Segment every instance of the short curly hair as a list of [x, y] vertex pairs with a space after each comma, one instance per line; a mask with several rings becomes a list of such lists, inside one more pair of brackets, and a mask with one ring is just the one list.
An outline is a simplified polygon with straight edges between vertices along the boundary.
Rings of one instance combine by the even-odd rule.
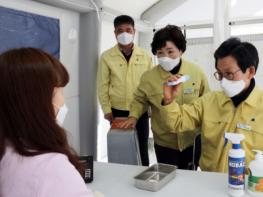
[[180, 27], [173, 25], [168, 25], [163, 28], [159, 30], [154, 34], [152, 44], [151, 42], [152, 52], [155, 56], [157, 51], [157, 50], [162, 48], [165, 47], [167, 41], [169, 41], [173, 42], [176, 47], [183, 52], [185, 52], [186, 48], [186, 41], [185, 37], [182, 32]]

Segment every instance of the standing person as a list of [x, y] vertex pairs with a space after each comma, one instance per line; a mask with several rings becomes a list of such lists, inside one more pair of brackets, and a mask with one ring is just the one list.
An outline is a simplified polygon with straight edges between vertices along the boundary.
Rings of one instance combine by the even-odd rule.
[[202, 70], [196, 65], [182, 58], [182, 54], [186, 51], [186, 40], [179, 27], [172, 25], [168, 25], [155, 33], [151, 46], [152, 46], [152, 53], [158, 57], [159, 64], [151, 70], [144, 73], [134, 97], [131, 107], [129, 119], [120, 126], [124, 128], [136, 125], [138, 118], [146, 111], [148, 106], [150, 106], [152, 111], [151, 117], [155, 151], [158, 163], [163, 163], [176, 165], [181, 169], [188, 169], [189, 165], [192, 161], [193, 155], [193, 146], [195, 134], [191, 132], [187, 132], [179, 135], [174, 133], [169, 133], [169, 128], [166, 127], [164, 123], [165, 121], [163, 116], [161, 116], [160, 111], [161, 106], [159, 101], [162, 99], [163, 84], [168, 77], [176, 74], [183, 75], [190, 75], [190, 80], [183, 84], [183, 89], [178, 93], [177, 102], [181, 104], [192, 102], [209, 91], [207, 80]]
[[64, 120], [67, 110], [64, 99], [63, 92], [63, 87], [69, 82], [69, 76], [65, 68], [60, 62], [41, 50], [30, 48], [22, 48], [8, 51], [0, 55], [0, 196], [7, 197], [50, 197], [54, 196], [73, 197], [92, 197], [93, 195], [84, 182], [81, 176], [84, 170], [74, 152], [69, 146], [65, 131], [61, 126]]
[[[143, 73], [152, 67], [151, 57], [144, 50], [133, 43], [135, 32], [134, 21], [130, 16], [122, 15], [114, 18], [114, 33], [118, 43], [112, 48], [106, 51], [101, 55], [97, 78], [98, 81], [97, 86], [98, 97], [104, 114], [104, 118], [111, 122], [115, 117], [129, 117], [130, 104], [133, 98], [133, 94], [137, 87]], [[143, 166], [149, 166], [148, 149], [149, 122], [146, 110], [139, 118], [136, 128], [138, 132], [139, 146]]]
[[[263, 151], [263, 131], [262, 127], [263, 117], [263, 92], [256, 85], [254, 77], [258, 67], [259, 59], [257, 49], [251, 43], [243, 42], [236, 38], [230, 38], [221, 44], [214, 54], [216, 71], [214, 74], [215, 78], [219, 81], [223, 91], [217, 91], [209, 93], [198, 99], [190, 105], [185, 105], [181, 106], [175, 101], [181, 85], [171, 87], [164, 85], [163, 99], [161, 113], [164, 116], [165, 124], [169, 131], [179, 133], [201, 127], [201, 136], [202, 146], [201, 155], [199, 163], [202, 170], [207, 171], [228, 172], [228, 152], [231, 147], [230, 142], [226, 146], [224, 138], [226, 132], [243, 134], [246, 138], [240, 143], [246, 154], [246, 167], [254, 157], [253, 150], [259, 150]], [[166, 81], [176, 81], [181, 76], [172, 76]]]

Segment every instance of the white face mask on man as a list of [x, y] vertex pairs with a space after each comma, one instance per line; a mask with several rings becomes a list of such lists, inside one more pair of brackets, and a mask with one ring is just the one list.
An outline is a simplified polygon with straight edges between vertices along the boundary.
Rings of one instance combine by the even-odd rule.
[[135, 35], [125, 32], [122, 33], [117, 36], [117, 39], [118, 43], [119, 43], [123, 45], [127, 45], [133, 42], [134, 36]]
[[160, 65], [164, 70], [169, 72], [170, 71], [175, 67], [179, 65], [180, 61], [180, 57], [178, 57], [174, 59], [167, 57], [162, 57], [158, 58], [158, 61]]
[[58, 107], [58, 112], [56, 116], [56, 120], [59, 125], [62, 126], [66, 117], [66, 116], [68, 112], [68, 106], [67, 108], [66, 104], [62, 105], [64, 106]]
[[237, 95], [243, 91], [245, 87], [245, 81], [243, 80], [233, 81], [235, 80], [229, 80], [225, 78], [223, 78], [220, 83], [221, 86], [225, 94], [229, 97], [233, 97]]

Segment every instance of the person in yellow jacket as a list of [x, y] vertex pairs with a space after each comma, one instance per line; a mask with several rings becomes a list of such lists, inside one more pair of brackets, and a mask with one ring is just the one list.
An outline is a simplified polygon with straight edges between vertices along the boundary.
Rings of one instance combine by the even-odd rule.
[[152, 43], [152, 51], [154, 55], [157, 55], [159, 64], [151, 70], [143, 74], [139, 85], [134, 95], [134, 99], [131, 105], [129, 118], [121, 127], [135, 126], [139, 117], [147, 110], [150, 105], [151, 109], [151, 122], [154, 140], [154, 144], [157, 161], [161, 163], [176, 165], [181, 169], [188, 169], [189, 165], [192, 161], [193, 153], [193, 145], [195, 134], [192, 132], [187, 132], [183, 134], [177, 134], [169, 133], [169, 129], [164, 124], [165, 121], [160, 113], [160, 101], [162, 98], [163, 84], [167, 79], [167, 77], [177, 74], [183, 75], [186, 74], [190, 76], [190, 80], [186, 83], [184, 85], [177, 98], [177, 102], [181, 104], [186, 103], [190, 103], [210, 90], [209, 88], [206, 77], [201, 69], [196, 65], [186, 60], [181, 57], [186, 49], [186, 40], [179, 27], [172, 25], [168, 25], [155, 33]]
[[[133, 98], [133, 94], [139, 83], [141, 77], [143, 73], [152, 67], [152, 63], [151, 56], [143, 49], [137, 46], [133, 42], [134, 36], [135, 34], [134, 21], [130, 16], [124, 15], [114, 18], [114, 31], [118, 44], [106, 51], [101, 55], [97, 77], [97, 91], [99, 99], [105, 118], [111, 122], [116, 117], [128, 117], [130, 108], [130, 104]], [[148, 150], [148, 145], [149, 125], [148, 114], [144, 113], [140, 118], [137, 127], [140, 152], [143, 165], [147, 166], [149, 165]]]
[[[263, 118], [263, 92], [256, 86], [254, 77], [258, 66], [259, 59], [257, 49], [251, 43], [243, 42], [236, 38], [230, 38], [221, 44], [214, 54], [215, 60], [216, 71], [214, 75], [217, 80], [219, 80], [223, 91], [217, 91], [209, 93], [198, 99], [191, 104], [181, 106], [174, 101], [181, 85], [171, 87], [166, 84], [164, 86], [163, 98], [161, 114], [165, 120], [165, 124], [171, 132], [183, 133], [184, 131], [193, 130], [198, 127], [201, 127], [201, 134], [202, 150], [199, 164], [202, 170], [206, 171], [227, 172], [228, 168], [227, 156], [231, 145], [224, 146], [224, 136], [225, 132], [240, 133], [244, 135], [245, 139], [241, 142], [242, 146], [246, 153], [246, 166], [254, 157], [253, 149], [263, 150], [263, 130], [262, 126]], [[181, 76], [172, 76], [166, 81], [176, 81]]]

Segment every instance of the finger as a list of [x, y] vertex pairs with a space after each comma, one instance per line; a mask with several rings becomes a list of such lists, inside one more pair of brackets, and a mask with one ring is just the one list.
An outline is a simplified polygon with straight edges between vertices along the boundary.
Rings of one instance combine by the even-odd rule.
[[124, 128], [124, 129], [128, 128], [130, 124], [129, 121], [124, 121], [126, 122], [120, 123], [120, 128]]
[[179, 90], [181, 86], [181, 84], [177, 84], [179, 85], [174, 86], [173, 85], [172, 96], [174, 99], [178, 94]]
[[170, 77], [167, 79], [167, 82], [177, 81], [180, 77], [181, 76], [174, 75]]
[[117, 126], [119, 128], [124, 128], [125, 124], [125, 122], [121, 123], [118, 123]]
[[136, 127], [136, 123], [138, 122], [134, 122], [132, 126], [132, 128], [135, 128]]
[[170, 100], [171, 99], [171, 95], [172, 95], [171, 91], [168, 92], [166, 91], [165, 90], [163, 95], [164, 99], [166, 99]]
[[130, 124], [129, 122], [126, 122], [124, 126], [122, 127], [125, 129], [129, 128]]
[[166, 83], [163, 87], [163, 94], [167, 96], [169, 96], [171, 94], [172, 88], [172, 87], [167, 85]]

